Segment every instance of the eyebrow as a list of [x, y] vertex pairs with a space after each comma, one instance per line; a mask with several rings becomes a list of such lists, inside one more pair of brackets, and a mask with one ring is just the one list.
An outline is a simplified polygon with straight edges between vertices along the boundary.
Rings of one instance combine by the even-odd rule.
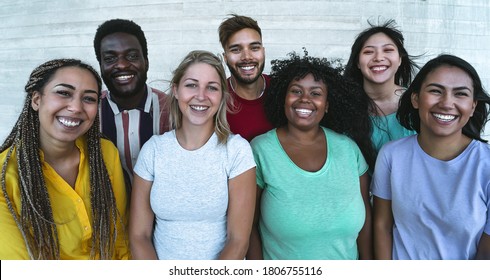
[[[61, 83], [56, 85], [55, 86], [55, 87], [60, 86], [66, 87], [73, 90], [75, 90], [77, 89], [73, 86], [69, 84]], [[88, 89], [83, 92], [88, 93], [93, 93], [98, 94], [98, 92], [94, 90]]]
[[[194, 78], [187, 78], [185, 79], [184, 80], [184, 81], [188, 81], [189, 80], [195, 82], [199, 82], [199, 80]], [[214, 81], [209, 81], [208, 84], [220, 84], [220, 82]]]
[[[389, 44], [385, 44], [380, 47], [388, 47], [386, 46], [396, 47], [396, 44], [392, 43], [387, 43]], [[370, 48], [368, 47], [374, 48], [377, 46], [369, 45], [367, 45], [363, 47], [363, 49], [366, 48]]]
[[[433, 86], [443, 89], [446, 88], [446, 87], [440, 84], [436, 83], [431, 83], [426, 86], [426, 87]], [[460, 87], [451, 88], [454, 90], [467, 90], [471, 91], [471, 89], [465, 86], [458, 86]]]
[[[255, 41], [248, 44], [249, 45], [258, 45], [262, 46], [262, 43], [259, 41]], [[238, 47], [242, 44], [238, 43], [237, 44], [233, 44], [228, 46], [228, 49], [236, 47]]]

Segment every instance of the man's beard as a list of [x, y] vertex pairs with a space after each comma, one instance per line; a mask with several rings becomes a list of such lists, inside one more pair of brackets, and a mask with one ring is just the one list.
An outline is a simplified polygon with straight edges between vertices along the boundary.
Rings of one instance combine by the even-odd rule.
[[233, 76], [237, 83], [246, 84], [251, 84], [257, 81], [261, 76], [265, 66], [265, 64], [262, 64], [256, 76], [255, 76], [251, 78], [245, 78], [245, 79], [240, 76], [236, 70], [227, 63], [227, 66], [232, 76]]

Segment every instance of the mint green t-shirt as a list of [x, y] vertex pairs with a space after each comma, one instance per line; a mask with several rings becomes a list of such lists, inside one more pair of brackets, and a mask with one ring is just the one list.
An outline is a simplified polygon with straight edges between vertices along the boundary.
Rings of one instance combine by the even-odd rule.
[[384, 144], [390, 141], [396, 140], [404, 137], [416, 134], [416, 132], [405, 128], [401, 125], [396, 117], [396, 112], [385, 116], [369, 116], [372, 123], [373, 131], [371, 137], [372, 142], [375, 148], [376, 152], [378, 152]]
[[259, 222], [259, 229], [262, 239], [264, 259], [333, 259], [358, 259], [358, 253], [356, 240], [365, 220], [365, 212], [364, 203], [361, 195], [359, 177], [367, 171], [368, 166], [355, 142], [345, 136], [328, 129], [324, 128], [327, 141], [327, 160], [322, 168], [315, 172], [308, 172], [296, 166], [283, 149], [277, 137], [276, 130], [272, 130], [255, 138], [251, 143], [257, 167], [257, 185], [263, 189], [261, 203], [261, 214]]

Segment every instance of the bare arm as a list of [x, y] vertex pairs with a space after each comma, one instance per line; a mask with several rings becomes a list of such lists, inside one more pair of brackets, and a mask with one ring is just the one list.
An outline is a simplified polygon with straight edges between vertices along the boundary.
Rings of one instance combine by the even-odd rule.
[[490, 235], [483, 233], [478, 245], [478, 247], [476, 257], [477, 260], [490, 260]]
[[391, 200], [387, 200], [379, 198], [374, 196], [373, 210], [374, 214], [374, 253], [375, 259], [382, 260], [392, 260], [393, 235], [392, 237], [393, 217], [391, 205]]
[[261, 201], [262, 189], [257, 186], [256, 189], [256, 202], [254, 218], [250, 239], [249, 249], [247, 253], [246, 258], [252, 260], [263, 260], [262, 247], [261, 237], [260, 236], [258, 227], [260, 215], [260, 205]]
[[130, 246], [133, 259], [142, 259], [147, 260], [152, 259], [156, 260], [157, 256], [152, 241], [154, 214], [150, 205], [150, 191], [153, 182], [145, 180], [135, 174], [134, 176], [130, 207], [129, 234]]
[[373, 243], [372, 220], [372, 215], [371, 206], [369, 198], [369, 176], [367, 172], [360, 177], [360, 183], [361, 193], [364, 203], [366, 216], [364, 224], [359, 234], [357, 241], [358, 248], [359, 254], [359, 259], [366, 260], [373, 259]]
[[227, 238], [225, 246], [220, 254], [219, 259], [230, 259], [243, 260], [248, 249], [249, 242], [254, 215], [256, 192], [255, 188], [256, 184], [255, 179], [256, 181], [255, 167], [229, 180], [229, 202], [227, 214]]

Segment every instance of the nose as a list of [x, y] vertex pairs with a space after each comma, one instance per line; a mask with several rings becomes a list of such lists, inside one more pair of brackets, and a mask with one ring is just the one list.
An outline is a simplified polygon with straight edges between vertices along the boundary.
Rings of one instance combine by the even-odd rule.
[[377, 61], [382, 61], [384, 59], [383, 52], [381, 51], [375, 51], [375, 53], [374, 60]]
[[309, 103], [311, 101], [310, 98], [310, 94], [306, 92], [303, 92], [300, 96], [300, 101], [305, 103]]
[[454, 107], [454, 100], [452, 94], [451, 94], [446, 93], [442, 95], [440, 100], [439, 105], [441, 108], [450, 109]]
[[241, 55], [241, 59], [244, 60], [250, 60], [252, 56], [251, 55], [251, 51], [248, 49], [243, 49]]
[[123, 56], [119, 56], [117, 59], [115, 67], [119, 69], [123, 69], [128, 67], [129, 65], [129, 61]]
[[82, 101], [80, 99], [76, 98], [72, 98], [69, 102], [67, 106], [67, 110], [71, 112], [80, 112], [82, 109]]
[[195, 98], [200, 101], [206, 100], [205, 99], [206, 93], [206, 88], [200, 87], [197, 92]]

